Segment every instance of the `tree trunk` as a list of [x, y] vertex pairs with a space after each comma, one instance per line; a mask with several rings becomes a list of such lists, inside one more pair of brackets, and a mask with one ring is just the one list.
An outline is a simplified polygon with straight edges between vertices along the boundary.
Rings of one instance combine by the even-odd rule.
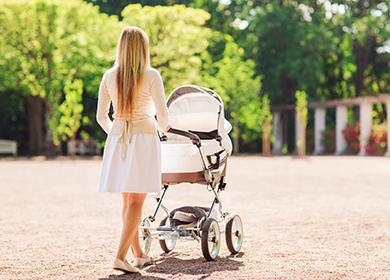
[[235, 132], [234, 143], [234, 153], [238, 154], [239, 152], [239, 135], [238, 120], [238, 116], [236, 116], [238, 115], [234, 116], [234, 119], [233, 128]]
[[27, 104], [28, 108], [27, 109], [28, 115], [29, 143], [28, 148], [29, 146], [29, 153], [32, 155], [36, 155], [42, 153], [43, 143], [43, 135], [42, 112], [42, 100], [40, 96], [33, 96], [29, 95], [27, 98]]
[[366, 39], [366, 40], [364, 44], [362, 45], [357, 41], [354, 42], [354, 53], [356, 66], [355, 81], [356, 96], [361, 96], [363, 92], [364, 88], [364, 84], [365, 72], [369, 64], [370, 60], [370, 56], [372, 49], [374, 45], [375, 39], [375, 38], [371, 36]]
[[45, 102], [45, 122], [46, 126], [45, 135], [45, 154], [46, 158], [54, 158], [57, 154], [57, 148], [59, 148], [55, 146], [53, 142], [53, 133], [51, 129], [49, 124], [50, 112], [50, 106], [48, 101], [46, 97]]

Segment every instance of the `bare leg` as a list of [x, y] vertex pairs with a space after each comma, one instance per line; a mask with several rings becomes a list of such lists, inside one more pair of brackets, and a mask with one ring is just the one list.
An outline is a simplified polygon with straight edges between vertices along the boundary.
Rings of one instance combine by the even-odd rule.
[[[130, 244], [130, 248], [135, 258], [136, 257], [145, 257], [140, 246], [140, 242], [138, 233], [139, 227], [138, 225], [136, 233], [131, 240]], [[122, 214], [122, 221], [124, 225], [126, 218], [125, 213], [126, 215], [126, 207], [123, 207]], [[128, 197], [129, 193], [124, 193], [127, 194], [125, 199], [124, 200], [124, 204], [128, 205]]]
[[[138, 232], [139, 222], [141, 217], [143, 204], [147, 194], [133, 193], [123, 193], [123, 213], [122, 211], [123, 227], [122, 234], [119, 246], [116, 257], [121, 260], [124, 260], [127, 254], [129, 247], [132, 245], [133, 252], [136, 257], [142, 256], [142, 252], [139, 244], [138, 237]], [[135, 242], [136, 239], [138, 242]]]
[[131, 249], [134, 256], [134, 257], [138, 257], [138, 258], [142, 257], [146, 257], [142, 251], [142, 250], [140, 246], [140, 242], [138, 234], [139, 225], [137, 228], [137, 232], [136, 233], [133, 237], [131, 241]]

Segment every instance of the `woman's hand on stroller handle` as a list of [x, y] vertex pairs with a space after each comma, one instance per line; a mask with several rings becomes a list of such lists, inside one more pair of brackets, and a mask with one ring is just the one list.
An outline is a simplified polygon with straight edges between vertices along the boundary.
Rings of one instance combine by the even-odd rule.
[[195, 134], [188, 131], [173, 128], [169, 128], [167, 132], [183, 136], [189, 138], [192, 142], [192, 143], [198, 147], [202, 146], [201, 145], [201, 142], [199, 136]]

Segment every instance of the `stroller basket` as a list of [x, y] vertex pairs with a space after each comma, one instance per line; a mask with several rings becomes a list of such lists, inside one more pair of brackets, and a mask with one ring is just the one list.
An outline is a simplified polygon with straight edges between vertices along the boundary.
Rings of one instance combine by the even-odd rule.
[[185, 225], [194, 225], [194, 226], [202, 219], [206, 218], [209, 211], [209, 208], [196, 206], [185, 206], [183, 207], [177, 208], [170, 212], [169, 219], [170, 221], [170, 225], [174, 228]]

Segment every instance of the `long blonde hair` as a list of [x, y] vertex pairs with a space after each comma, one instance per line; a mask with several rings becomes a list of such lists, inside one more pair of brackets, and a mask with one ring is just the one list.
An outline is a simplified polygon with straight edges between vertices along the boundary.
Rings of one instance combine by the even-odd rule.
[[117, 74], [116, 78], [118, 98], [118, 115], [126, 118], [131, 117], [134, 105], [134, 103], [143, 80], [144, 72], [144, 68], [150, 66], [149, 51], [149, 40], [147, 34], [140, 28], [133, 26], [127, 26], [122, 31], [117, 46], [117, 52], [115, 64], [117, 68]]

